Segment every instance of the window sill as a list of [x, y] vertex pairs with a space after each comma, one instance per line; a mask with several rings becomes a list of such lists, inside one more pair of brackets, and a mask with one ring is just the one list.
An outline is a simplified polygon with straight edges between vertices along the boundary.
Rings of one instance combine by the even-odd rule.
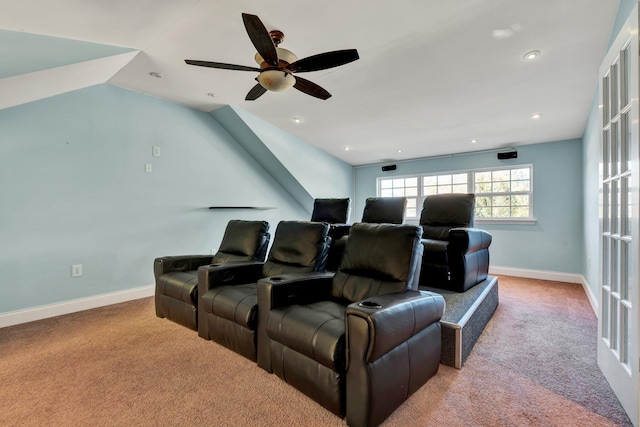
[[520, 225], [536, 225], [537, 221], [534, 219], [518, 219], [510, 218], [508, 219], [474, 219], [474, 224], [499, 224]]

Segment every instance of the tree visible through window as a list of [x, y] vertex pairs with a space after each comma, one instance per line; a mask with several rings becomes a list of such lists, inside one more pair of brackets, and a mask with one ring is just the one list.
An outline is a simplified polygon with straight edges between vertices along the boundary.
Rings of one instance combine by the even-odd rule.
[[429, 174], [388, 178], [378, 178], [378, 197], [402, 196], [407, 198], [407, 208], [405, 214], [407, 219], [418, 219], [424, 199], [429, 195], [451, 193], [476, 193], [476, 219], [532, 219], [532, 192], [531, 181], [532, 169], [530, 165], [511, 168], [473, 170], [449, 173]]

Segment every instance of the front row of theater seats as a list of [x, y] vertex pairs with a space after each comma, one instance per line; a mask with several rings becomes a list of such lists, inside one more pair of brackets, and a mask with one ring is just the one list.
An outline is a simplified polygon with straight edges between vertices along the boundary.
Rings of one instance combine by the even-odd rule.
[[[378, 425], [438, 371], [441, 346], [440, 322], [445, 304], [442, 296], [419, 289], [424, 248], [423, 227], [417, 225], [364, 222], [348, 226], [337, 217], [324, 217], [325, 222], [283, 221], [278, 224], [266, 262], [265, 253], [270, 236], [267, 223], [260, 221], [230, 221], [218, 254], [212, 257], [166, 257], [156, 259], [154, 268], [156, 276], [156, 313], [197, 331], [201, 337], [215, 341], [254, 361], [262, 368], [273, 373], [339, 416], [344, 416], [350, 426]], [[345, 243], [335, 272], [325, 272], [332, 240], [331, 235]], [[377, 212], [373, 217], [380, 218], [375, 200], [369, 208]], [[229, 258], [222, 260], [224, 252]]]

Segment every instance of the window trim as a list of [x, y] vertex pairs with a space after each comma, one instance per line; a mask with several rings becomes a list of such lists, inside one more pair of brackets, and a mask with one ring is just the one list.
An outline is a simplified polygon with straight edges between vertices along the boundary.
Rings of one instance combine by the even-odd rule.
[[[376, 195], [381, 198], [381, 180], [402, 179], [417, 177], [418, 181], [418, 195], [416, 198], [416, 218], [406, 218], [406, 223], [419, 223], [423, 203], [426, 197], [424, 193], [423, 177], [429, 176], [450, 175], [465, 173], [467, 174], [467, 192], [475, 194], [475, 178], [474, 173], [481, 172], [518, 169], [519, 168], [529, 168], [530, 172], [529, 183], [530, 188], [528, 192], [530, 197], [529, 208], [529, 217], [525, 218], [479, 218], [474, 215], [474, 223], [481, 224], [505, 224], [528, 225], [534, 225], [538, 222], [533, 215], [534, 209], [534, 205], [533, 164], [521, 164], [515, 165], [456, 170], [450, 171], [443, 171], [386, 176], [380, 176], [376, 177]], [[508, 194], [523, 193], [521, 192], [511, 192]]]

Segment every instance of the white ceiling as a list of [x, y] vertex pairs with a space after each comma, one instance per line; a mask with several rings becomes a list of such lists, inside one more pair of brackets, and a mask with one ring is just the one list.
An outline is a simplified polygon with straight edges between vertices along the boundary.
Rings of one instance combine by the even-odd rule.
[[[209, 112], [231, 103], [354, 165], [484, 150], [581, 137], [597, 86], [597, 71], [607, 46], [618, 4], [615, 0], [410, 0], [394, 1], [366, 0], [307, 2], [289, 0], [0, 0], [0, 29], [4, 29], [132, 48], [142, 51], [110, 79], [109, 83]], [[300, 58], [332, 50], [356, 48], [361, 56], [359, 61], [328, 70], [303, 74], [334, 95], [324, 102], [293, 89], [280, 93], [268, 93], [255, 101], [243, 101], [246, 94], [255, 84], [255, 73], [188, 66], [183, 59], [196, 59], [252, 66], [255, 50], [246, 34], [240, 13], [258, 14], [268, 29], [278, 29], [286, 33], [282, 47], [293, 51]], [[524, 53], [539, 49], [542, 55], [534, 62], [523, 61]], [[159, 72], [164, 78], [152, 78], [148, 72]], [[541, 119], [531, 120], [532, 113], [542, 113]], [[293, 123], [293, 116], [302, 118], [300, 123]]]

